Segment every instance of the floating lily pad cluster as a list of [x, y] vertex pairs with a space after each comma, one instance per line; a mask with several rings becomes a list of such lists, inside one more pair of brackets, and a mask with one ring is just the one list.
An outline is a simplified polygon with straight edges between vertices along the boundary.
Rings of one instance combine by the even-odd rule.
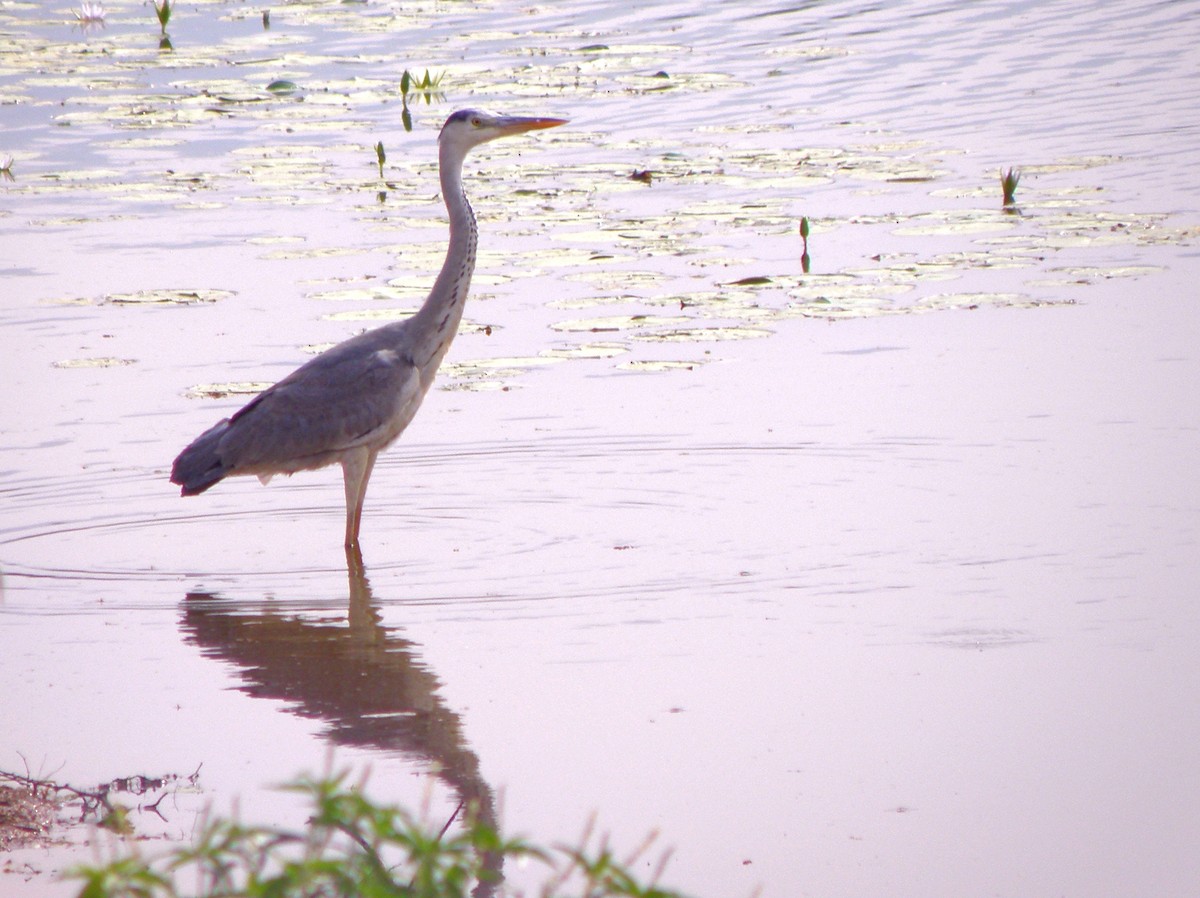
[[[399, 316], [418, 305], [444, 251], [445, 223], [437, 189], [432, 134], [448, 110], [492, 96], [542, 111], [593, 111], [529, 153], [517, 146], [495, 147], [471, 174], [471, 194], [485, 235], [467, 329], [466, 353], [488, 352], [486, 338], [504, 323], [486, 300], [540, 282], [544, 341], [524, 358], [462, 362], [446, 371], [461, 386], [512, 381], [515, 372], [551, 362], [586, 359], [640, 371], [686, 370], [711, 358], [714, 343], [769, 337], [789, 318], [841, 319], [979, 308], [1067, 305], [1095, 279], [1138, 276], [1154, 266], [1113, 262], [1112, 247], [1141, 247], [1187, 239], [1161, 215], [1116, 210], [1080, 176], [1115, 161], [1106, 157], [1019, 161], [1002, 173], [1003, 203], [994, 171], [970, 171], [959, 150], [889, 133], [877, 124], [849, 122], [815, 142], [803, 127], [804, 106], [766, 122], [729, 114], [689, 129], [601, 129], [602, 114], [654, 116], [669, 108], [720, 109], [721, 97], [747, 90], [746, 72], [708, 72], [689, 48], [559, 31], [463, 31], [443, 4], [355, 4], [318, 0], [278, 6], [269, 17], [216, 0], [148, 6], [129, 0], [63, 15], [35, 4], [0, 5], [0, 102], [7, 119], [38, 137], [19, 146], [0, 145], [0, 187], [16, 214], [0, 220], [0, 232], [16, 226], [88, 235], [98, 228], [175, 232], [222, 210], [239, 222], [236, 237], [196, 236], [260, 248], [263, 262], [304, 262], [306, 274], [295, 287], [328, 318], [370, 323]], [[95, 305], [137, 307], [237, 301], [214, 265], [206, 283], [145, 284], [131, 268], [127, 288], [80, 299]], [[321, 206], [331, 237], [324, 244], [280, 231], [273, 217], [238, 210]], [[807, 47], [769, 53], [767, 79], [793, 63], [837, 60], [844, 50]], [[362, 282], [346, 283], [345, 258], [355, 258]], [[416, 35], [399, 59], [394, 37]], [[406, 142], [409, 127], [420, 141], [419, 152]], [[499, 48], [477, 62], [475, 47]]]

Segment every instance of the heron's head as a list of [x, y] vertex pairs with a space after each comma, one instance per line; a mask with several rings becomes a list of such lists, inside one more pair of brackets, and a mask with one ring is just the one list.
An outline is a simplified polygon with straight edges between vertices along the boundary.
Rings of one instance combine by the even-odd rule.
[[455, 148], [464, 154], [473, 147], [488, 141], [533, 130], [550, 128], [565, 124], [567, 120], [555, 118], [505, 116], [472, 109], [458, 110], [448, 117], [439, 134], [439, 144], [449, 148]]

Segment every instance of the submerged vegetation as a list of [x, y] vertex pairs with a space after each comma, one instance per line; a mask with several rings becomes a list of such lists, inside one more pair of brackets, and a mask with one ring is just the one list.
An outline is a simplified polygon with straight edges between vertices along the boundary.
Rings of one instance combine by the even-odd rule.
[[266, 85], [266, 90], [278, 96], [288, 96], [296, 93], [299, 89], [298, 85], [293, 81], [286, 79], [277, 79]]
[[134, 829], [129, 804], [135, 801], [139, 810], [159, 815], [159, 804], [178, 789], [194, 787], [200, 774], [198, 769], [190, 775], [170, 774], [152, 777], [137, 775], [111, 780], [94, 787], [82, 788], [47, 778], [0, 770], [0, 850], [54, 844], [60, 841], [57, 830], [70, 821], [67, 815], [73, 815], [75, 823], [90, 825], [119, 834], [130, 834]]
[[[1001, 170], [1005, 207], [994, 209], [994, 182], [980, 184], [977, 171], [955, 171], [950, 155], [931, 143], [875, 136], [834, 146], [808, 145], [794, 124], [698, 121], [691, 135], [603, 133], [607, 153], [644, 162], [604, 189], [616, 206], [595, 217], [596, 170], [565, 153], [555, 166], [524, 172], [528, 182], [495, 207], [511, 227], [550, 235], [539, 264], [560, 270], [570, 290], [554, 302], [556, 338], [567, 343], [523, 361], [525, 368], [565, 359], [623, 354], [668, 355], [687, 342], [698, 346], [691, 363], [711, 357], [710, 342], [768, 336], [786, 318], [850, 318], [993, 306], [1070, 304], [1089, 278], [1138, 276], [1139, 268], [1104, 264], [1113, 244], [1151, 245], [1191, 238], [1192, 231], [1165, 226], [1164, 216], [1109, 208], [1083, 186], [1112, 156], [1070, 157]], [[497, 69], [484, 72], [449, 60], [469, 58], [470, 35], [410, 48], [410, 62], [395, 59], [390, 34], [421, 28], [421, 12], [369, 17], [363, 4], [317, 2], [218, 14], [202, 4], [191, 40], [169, 61], [115, 28], [45, 45], [17, 26], [36, 17], [20, 4], [0, 18], [16, 38], [0, 88], [56, 134], [96, 134], [108, 139], [77, 141], [60, 155], [36, 155], [20, 144], [17, 165], [0, 169], [0, 188], [7, 189], [17, 166], [19, 183], [5, 195], [28, 209], [8, 218], [10, 228], [23, 217], [39, 227], [72, 227], [86, 238], [116, 200], [157, 206], [147, 215], [196, 215], [224, 206], [235, 217], [254, 206], [336, 205], [344, 223], [391, 231], [426, 222], [403, 206], [382, 217], [364, 212], [363, 197], [386, 203], [432, 160], [409, 152], [400, 131], [436, 127], [444, 90], [456, 105], [508, 83], [515, 98], [554, 97], [567, 106], [637, 102], [668, 87], [686, 111], [685, 95], [735, 91], [744, 86], [737, 71], [683, 74], [670, 42], [651, 66], [639, 46], [572, 41], [566, 54], [533, 54], [515, 37], [498, 42]], [[260, 221], [251, 222], [264, 262], [303, 257], [311, 261], [368, 250], [382, 258], [387, 251], [368, 231], [326, 246], [281, 247]], [[80, 301], [190, 301], [194, 284], [147, 285], [116, 283]], [[826, 248], [820, 276], [812, 276], [811, 251], [792, 211], [798, 198], [817, 215]], [[367, 277], [349, 289], [331, 271], [311, 295], [375, 299], [384, 295]], [[233, 151], [215, 164], [186, 133], [194, 128], [217, 129]], [[661, 183], [676, 184], [671, 214], [627, 191]], [[179, 27], [177, 0], [136, 4], [139, 19], [150, 4], [162, 32]], [[48, 78], [64, 102], [37, 106], [27, 86]], [[1036, 196], [1022, 196], [1020, 229], [1015, 215], [1017, 183], [1033, 173], [1041, 180]], [[76, 32], [84, 17], [104, 15], [101, 2], [74, 0]], [[684, 279], [648, 260], [693, 257]], [[411, 252], [397, 279], [409, 284], [426, 260]], [[172, 173], [163, 178], [142, 161], [169, 154]], [[225, 252], [221, 237], [190, 252]], [[267, 35], [245, 33], [260, 18]], [[841, 213], [823, 211], [832, 192]], [[574, 136], [575, 149], [589, 139], [585, 129]], [[859, 258], [842, 250], [870, 246]], [[778, 131], [796, 138], [762, 139]], [[597, 350], [596, 333], [611, 336]]]
[[317, 778], [301, 778], [285, 788], [308, 796], [313, 810], [304, 829], [248, 825], [233, 819], [211, 818], [200, 825], [192, 842], [150, 858], [134, 847], [104, 863], [78, 867], [67, 875], [83, 882], [79, 898], [213, 898], [236, 895], [246, 898], [327, 898], [358, 896], [407, 896], [411, 898], [453, 898], [499, 894], [505, 861], [531, 863], [542, 867], [541, 896], [554, 898], [577, 895], [589, 898], [678, 898], [678, 894], [654, 885], [665, 863], [666, 854], [653, 866], [649, 882], [642, 882], [629, 868], [645, 863], [649, 840], [625, 860], [618, 859], [605, 842], [589, 848], [589, 832], [578, 847], [543, 848], [519, 839], [507, 839], [468, 810], [463, 821], [451, 832], [452, 820], [439, 827], [399, 807], [374, 803], [344, 773]]

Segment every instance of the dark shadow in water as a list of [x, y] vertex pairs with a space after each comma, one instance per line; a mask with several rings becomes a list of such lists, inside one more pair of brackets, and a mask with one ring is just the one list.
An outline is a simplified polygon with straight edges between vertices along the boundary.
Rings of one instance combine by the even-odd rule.
[[[327, 620], [317, 621], [274, 610], [271, 602], [234, 603], [209, 593], [189, 593], [184, 601], [181, 627], [186, 641], [198, 646], [205, 656], [236, 664], [242, 680], [241, 690], [255, 697], [284, 700], [294, 714], [326, 723], [325, 737], [334, 744], [399, 753], [435, 764], [437, 774], [483, 822], [495, 828], [494, 792], [481, 776], [479, 759], [465, 742], [460, 718], [439, 697], [439, 679], [419, 661], [418, 646], [383, 624], [358, 550], [347, 550], [349, 584], [348, 627]], [[484, 867], [495, 874], [495, 883], [480, 883], [474, 893], [479, 898], [492, 895], [500, 881], [502, 856], [484, 857]]]

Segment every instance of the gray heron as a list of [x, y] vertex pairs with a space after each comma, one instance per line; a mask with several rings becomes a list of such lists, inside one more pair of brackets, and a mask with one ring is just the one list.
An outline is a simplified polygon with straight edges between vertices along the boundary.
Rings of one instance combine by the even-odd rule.
[[566, 119], [505, 116], [474, 110], [461, 110], [449, 115], [438, 136], [440, 187], [449, 218], [449, 245], [443, 266], [421, 308], [409, 318], [377, 328], [344, 341], [317, 356], [197, 437], [174, 461], [170, 478], [185, 496], [200, 494], [229, 475], [257, 475], [264, 484], [274, 475], [316, 469], [339, 462], [343, 470], [346, 509], [345, 546], [357, 547], [366, 487], [379, 452], [396, 440], [413, 419], [460, 324], [476, 259], [477, 225], [462, 185], [462, 165], [467, 154], [477, 146], [494, 139], [564, 124]]

